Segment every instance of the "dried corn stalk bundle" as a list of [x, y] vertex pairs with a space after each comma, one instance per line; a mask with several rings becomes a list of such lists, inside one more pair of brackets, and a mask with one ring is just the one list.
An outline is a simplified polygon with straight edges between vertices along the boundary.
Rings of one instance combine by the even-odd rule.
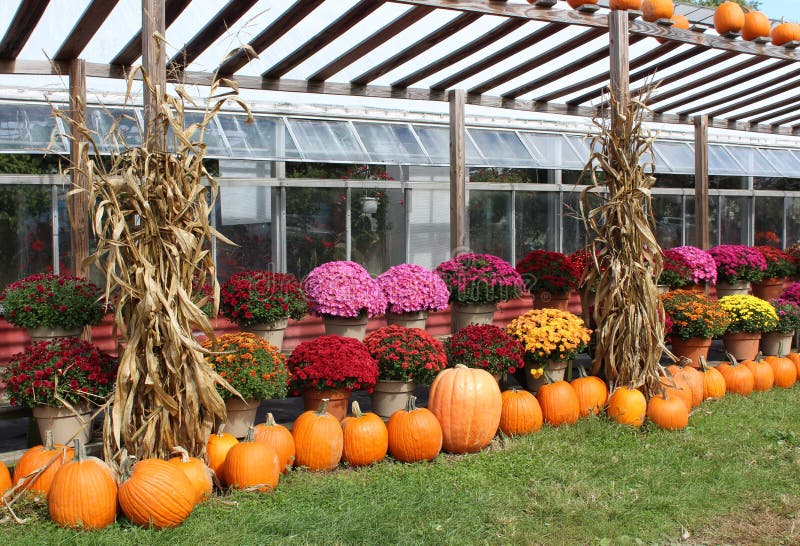
[[[600, 118], [593, 122], [600, 132], [591, 139], [593, 152], [584, 172], [591, 176], [592, 184], [581, 195], [581, 211], [589, 236], [593, 238], [595, 266], [588, 268], [586, 284], [597, 288], [594, 315], [596, 323], [596, 347], [592, 368], [596, 373], [602, 369], [611, 388], [624, 385], [641, 388], [647, 397], [659, 391], [659, 363], [664, 347], [663, 309], [656, 286], [662, 267], [661, 249], [654, 235], [650, 188], [654, 185], [652, 147], [655, 137], [642, 127], [642, 114], [645, 109], [646, 95], [621, 106], [612, 96], [609, 106], [619, 112], [612, 128], [611, 121]], [[593, 207], [590, 203], [599, 199], [600, 205]]]
[[[213, 328], [201, 308], [207, 301], [200, 291], [206, 283], [211, 283], [215, 315], [220, 295], [209, 244], [213, 236], [230, 243], [209, 224], [209, 216], [217, 196], [217, 185], [202, 164], [205, 153], [203, 134], [206, 126], [234, 92], [221, 92], [220, 82], [214, 83], [202, 121], [184, 128], [184, 104], [192, 99], [179, 87], [176, 98], [165, 94], [154, 128], [143, 145], [112, 156], [110, 162], [90, 161], [86, 170], [90, 181], [89, 200], [97, 244], [95, 253], [88, 258], [106, 275], [106, 297], [115, 300], [115, 331], [122, 336], [119, 371], [111, 411], [107, 413], [104, 430], [104, 457], [111, 462], [122, 457], [123, 450], [140, 458], [169, 456], [174, 446], [182, 446], [195, 455], [202, 454], [216, 417], [225, 418], [225, 407], [215, 385], [232, 388], [205, 363], [205, 352], [192, 333], [198, 330], [213, 338]], [[169, 134], [175, 152], [160, 151], [157, 142], [166, 142]], [[91, 146], [94, 135], [83, 127]], [[149, 77], [142, 73], [143, 84], [150, 86]]]

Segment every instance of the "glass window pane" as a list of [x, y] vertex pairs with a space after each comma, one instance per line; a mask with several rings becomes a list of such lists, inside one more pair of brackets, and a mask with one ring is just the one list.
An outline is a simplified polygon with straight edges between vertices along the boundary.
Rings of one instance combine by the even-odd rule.
[[[562, 240], [563, 252], [570, 254], [586, 246], [591, 239], [585, 228], [585, 225], [581, 217], [580, 206], [580, 192], [575, 191], [563, 192], [564, 211], [563, 218], [563, 235]], [[595, 206], [600, 205], [599, 198], [593, 197], [589, 197], [590, 201]]]
[[[203, 136], [204, 142], [207, 147], [207, 153], [209, 156], [224, 157], [228, 157], [230, 153], [225, 143], [215, 119], [211, 120], [206, 126]], [[185, 126], [187, 127], [194, 123], [201, 123], [203, 119], [203, 113], [187, 112], [185, 115]], [[196, 132], [192, 138], [193, 142], [199, 138], [199, 132]]]
[[800, 242], [800, 196], [787, 197], [788, 202], [787, 215], [787, 232], [786, 234], [787, 240], [786, 242], [787, 246]]
[[529, 252], [534, 249], [547, 249], [552, 250], [556, 249], [556, 235], [559, 224], [559, 201], [557, 192], [529, 192], [517, 191], [516, 196], [516, 214], [515, 218], [516, 230], [516, 254], [517, 260], [521, 259]]
[[763, 245], [783, 248], [783, 231], [784, 199], [781, 197], [765, 197], [757, 196], [755, 199], [755, 209], [754, 213], [755, 225], [754, 241], [755, 245]]
[[757, 190], [768, 190], [791, 191], [800, 191], [800, 178], [767, 177], [755, 177], [753, 180], [753, 187]]
[[409, 262], [432, 269], [452, 256], [450, 244], [449, 191], [447, 185], [440, 188], [415, 188], [410, 193], [410, 202], [405, 205], [410, 206], [409, 215], [409, 236], [411, 240]]
[[291, 159], [299, 159], [299, 153], [281, 118], [260, 116], [253, 117], [253, 123], [247, 124], [247, 116], [234, 114], [221, 114], [217, 118], [231, 148], [232, 157]]
[[762, 149], [761, 151], [767, 158], [778, 170], [781, 176], [788, 177], [800, 177], [800, 160], [791, 151], [783, 149]]
[[659, 141], [654, 142], [655, 162], [657, 173], [673, 173], [694, 174], [694, 162], [695, 159], [693, 146], [688, 143], [683, 142]]
[[744, 197], [724, 196], [719, 196], [720, 220], [720, 244], [748, 244], [748, 224], [750, 217], [750, 197]]
[[477, 129], [471, 128], [469, 132], [489, 165], [513, 167], [536, 166], [535, 162], [515, 132], [505, 131], [495, 131], [484, 129]]
[[297, 143], [305, 158], [311, 160], [318, 160], [362, 162], [369, 160], [358, 143], [348, 123], [343, 121], [326, 121], [291, 119], [289, 123], [294, 134], [297, 139]]
[[469, 228], [469, 247], [475, 252], [493, 254], [507, 260], [511, 260], [511, 191], [496, 191], [470, 190], [468, 208]]
[[[695, 208], [695, 199], [694, 195], [686, 195], [684, 199], [685, 212], [684, 219], [685, 241], [685, 245], [697, 246], [697, 232]], [[710, 222], [709, 239], [711, 246], [716, 246], [717, 242], [716, 233], [712, 228], [715, 224], [716, 214], [709, 213]], [[709, 196], [709, 202], [716, 201], [716, 196]]]
[[748, 185], [748, 177], [744, 176], [727, 176], [711, 175], [709, 178], [709, 187], [713, 189], [747, 189]]
[[52, 270], [52, 235], [51, 218], [52, 210], [51, 187], [42, 185], [0, 185], [0, 289], [11, 282], [30, 274]]
[[46, 105], [21, 105], [1, 104], [0, 109], [0, 151], [18, 151], [22, 150], [37, 151], [43, 151], [52, 145], [52, 151], [63, 152], [65, 149], [55, 120], [51, 113], [51, 108]]
[[[422, 125], [415, 125], [414, 128], [430, 158], [432, 163], [441, 164], [449, 164], [449, 129], [445, 127]], [[477, 149], [470, 139], [466, 139], [466, 162], [470, 165], [483, 165], [487, 163], [481, 157]]]
[[534, 151], [534, 159], [543, 167], [571, 169], [582, 170], [589, 158], [588, 142], [584, 143], [581, 137], [570, 135], [571, 139], [575, 141], [576, 148], [569, 144], [566, 136], [554, 133], [521, 132], [520, 134], [528, 147]]
[[656, 179], [655, 187], [660, 188], [694, 188], [694, 175], [676, 174], [665, 174], [657, 171], [655, 175]]
[[345, 243], [346, 221], [346, 196], [344, 188], [310, 188], [290, 187], [286, 189], [287, 259], [287, 270], [301, 279], [315, 267], [325, 262], [345, 259], [346, 254]]
[[351, 260], [363, 265], [373, 275], [377, 276], [391, 266], [404, 262], [405, 248], [405, 204], [402, 190], [398, 189], [355, 189], [351, 190]]
[[659, 243], [662, 248], [670, 248], [682, 245], [682, 240], [683, 218], [681, 199], [681, 195], [654, 195], [652, 201], [653, 211], [656, 223], [655, 228], [655, 234]]
[[136, 112], [132, 110], [125, 110], [118, 108], [87, 108], [87, 126], [96, 133], [95, 141], [101, 152], [107, 153], [112, 150], [116, 152], [124, 149], [141, 145], [142, 130]]
[[717, 145], [708, 145], [708, 165], [709, 173], [715, 175], [742, 175], [746, 174], [743, 168], [725, 147]]
[[429, 161], [408, 125], [354, 122], [354, 126], [372, 160], [382, 162], [390, 162], [402, 164], [427, 164]]
[[[721, 244], [719, 225], [719, 196], [713, 195], [709, 195], [709, 240], [711, 245], [714, 246]], [[695, 210], [696, 204], [695, 198], [691, 197], [686, 200], [691, 202], [692, 209]], [[690, 239], [687, 239], [687, 244], [693, 244]], [[696, 244], [697, 240], [695, 235], [694, 244]]]
[[237, 272], [249, 269], [273, 269], [273, 243], [271, 239], [272, 214], [271, 207], [271, 187], [254, 186], [221, 186], [215, 210], [217, 217], [217, 230], [239, 246], [233, 246], [218, 242], [217, 247], [218, 277], [224, 281]]
[[741, 165], [743, 166], [744, 170], [741, 174], [753, 176], [779, 176], [778, 171], [772, 166], [759, 149], [750, 147], [740, 146], [728, 146], [726, 147]]

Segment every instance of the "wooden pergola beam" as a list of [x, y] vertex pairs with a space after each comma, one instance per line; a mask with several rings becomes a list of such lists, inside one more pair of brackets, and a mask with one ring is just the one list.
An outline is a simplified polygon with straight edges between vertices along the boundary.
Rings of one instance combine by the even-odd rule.
[[23, 0], [18, 7], [14, 15], [4, 36], [0, 42], [0, 59], [16, 59], [24, 47], [49, 4], [49, 0]]
[[119, 0], [93, 0], [91, 4], [87, 7], [83, 14], [57, 52], [52, 58], [57, 61], [69, 61], [79, 57], [87, 45], [113, 10], [117, 4]]
[[449, 127], [450, 143], [449, 147], [450, 169], [450, 247], [451, 255], [456, 255], [465, 251], [467, 246], [466, 225], [466, 181], [467, 177], [466, 158], [466, 134], [465, 117], [466, 93], [462, 90], [452, 90], [448, 93], [449, 111]]
[[144, 143], [149, 146], [151, 151], [165, 151], [167, 147], [164, 132], [157, 124], [158, 116], [160, 112], [167, 81], [164, 44], [160, 42], [158, 36], [164, 36], [165, 30], [165, 5], [164, 0], [142, 0], [142, 67], [149, 77], [153, 88], [152, 92], [148, 87], [144, 86], [143, 106], [144, 118]]
[[86, 139], [80, 128], [86, 125], [86, 101], [87, 97], [86, 74], [86, 62], [81, 59], [75, 59], [70, 62], [69, 77], [71, 135], [70, 146], [70, 156], [72, 189], [80, 189], [84, 191], [67, 195], [67, 206], [70, 224], [71, 271], [73, 275], [86, 277], [88, 273], [88, 268], [85, 261], [89, 254], [89, 232], [88, 227], [89, 205], [88, 197], [89, 181], [87, 174], [88, 156], [88, 149]]
[[[771, 104], [748, 111], [742, 112], [728, 118], [728, 121], [749, 118], [770, 112], [770, 114], [759, 119], [763, 121], [787, 114], [800, 106], [800, 96], [796, 95]], [[748, 123], [758, 123], [758, 119], [752, 119]], [[791, 106], [788, 110], [784, 107]]]
[[[800, 118], [800, 114], [797, 114], [798, 110], [798, 103], [800, 99], [795, 98], [790, 104], [793, 104], [786, 108], [781, 109], [777, 111], [773, 111], [763, 116], [754, 119], [750, 119], [748, 123], [757, 124], [789, 114], [796, 114]], [[747, 113], [741, 117], [750, 117]]]
[[[142, 54], [142, 34], [140, 29], [114, 58], [110, 63], [128, 66], [132, 65]], [[165, 28], [169, 28], [186, 8], [190, 4], [192, 0], [167, 0], [165, 7]]]
[[631, 100], [630, 83], [628, 31], [628, 12], [621, 10], [613, 10], [609, 15], [609, 47], [610, 77], [609, 92], [616, 104], [616, 108], [610, 108], [610, 123], [612, 132], [619, 135], [624, 134], [624, 121], [623, 116], [626, 111]]
[[694, 118], [695, 136], [695, 208], [696, 230], [696, 245], [701, 249], [708, 249], [710, 245], [709, 193], [708, 154], [708, 136], [709, 120], [708, 116], [702, 115]]
[[[767, 87], [765, 91], [754, 96], [750, 96], [747, 100], [731, 103], [708, 114], [710, 118], [715, 118], [732, 111], [769, 99], [782, 93], [792, 91], [797, 89], [798, 85], [798, 81], [792, 81], [786, 82], [786, 76], [770, 80], [773, 84], [779, 82], [784, 84], [776, 87]], [[741, 119], [742, 116], [729, 118], [732, 119]], [[749, 90], [752, 91], [746, 95], [752, 94], [753, 90]], [[762, 112], [755, 112], [756, 115]], [[786, 106], [784, 104], [779, 106]]]

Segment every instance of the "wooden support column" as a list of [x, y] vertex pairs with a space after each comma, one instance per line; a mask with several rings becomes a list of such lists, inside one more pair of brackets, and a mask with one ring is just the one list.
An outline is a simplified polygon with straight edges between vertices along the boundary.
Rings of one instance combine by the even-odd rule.
[[708, 130], [709, 120], [707, 114], [694, 117], [695, 135], [695, 209], [697, 246], [704, 250], [710, 248], [709, 194], [708, 159]]
[[[624, 10], [611, 10], [608, 15], [609, 35], [610, 85], [610, 93], [621, 111], [625, 111], [630, 100], [629, 61], [629, 29], [628, 12]], [[616, 132], [620, 131], [619, 124], [621, 120], [618, 111], [612, 108], [610, 114], [612, 130]]]
[[[77, 128], [86, 124], [86, 64], [84, 59], [73, 59], [69, 65], [70, 114], [71, 124], [71, 130], [70, 159], [72, 167], [71, 181], [73, 190], [78, 189], [89, 190], [89, 181], [86, 171], [88, 160], [88, 150], [85, 135]], [[88, 257], [89, 249], [88, 216], [89, 212], [88, 201], [88, 194], [85, 191], [69, 195], [67, 199], [67, 206], [70, 222], [70, 243], [71, 259], [70, 268], [73, 275], [82, 276], [87, 276], [88, 271], [83, 261]], [[57, 225], [52, 229], [58, 229]]]
[[465, 115], [466, 93], [462, 90], [452, 90], [448, 93], [449, 107], [449, 113], [450, 145], [449, 149], [450, 167], [450, 236], [451, 256], [466, 252], [467, 243], [466, 232], [466, 181], [467, 177], [466, 160], [466, 140]]
[[153, 129], [157, 120], [166, 86], [166, 59], [163, 39], [165, 35], [165, 0], [142, 0], [142, 65], [145, 72], [151, 80], [153, 91], [144, 86], [144, 107], [145, 141], [155, 150], [166, 150], [166, 144], [164, 131]]

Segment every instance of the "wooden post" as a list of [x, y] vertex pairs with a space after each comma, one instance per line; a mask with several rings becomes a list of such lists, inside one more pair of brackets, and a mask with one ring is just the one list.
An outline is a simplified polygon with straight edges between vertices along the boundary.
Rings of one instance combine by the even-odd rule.
[[694, 117], [695, 135], [695, 209], [697, 246], [702, 249], [708, 249], [710, 245], [709, 203], [708, 152], [708, 128], [709, 120], [707, 114]]
[[466, 179], [467, 175], [466, 162], [466, 140], [465, 115], [466, 93], [462, 90], [452, 90], [448, 93], [449, 111], [450, 145], [449, 149], [450, 159], [450, 238], [451, 254], [455, 256], [466, 251]]
[[[609, 35], [610, 85], [610, 92], [620, 111], [626, 111], [630, 100], [629, 63], [629, 31], [628, 12], [624, 10], [611, 10], [608, 15]], [[619, 131], [619, 124], [621, 120], [616, 109], [612, 108], [610, 114], [612, 130], [615, 132]]]
[[[84, 59], [73, 59], [69, 65], [70, 114], [71, 124], [71, 130], [70, 159], [72, 167], [72, 173], [71, 177], [72, 189], [89, 189], [89, 182], [86, 172], [88, 160], [88, 150], [85, 137], [78, 127], [84, 125], [86, 120], [86, 64]], [[88, 195], [85, 191], [69, 195], [67, 199], [67, 208], [70, 221], [70, 239], [71, 261], [70, 266], [72, 274], [85, 277], [88, 272], [83, 260], [88, 257], [89, 247], [88, 220], [89, 209], [88, 204]], [[53, 226], [54, 231], [59, 226]]]
[[142, 65], [145, 72], [151, 80], [153, 91], [144, 86], [144, 118], [145, 142], [149, 144], [152, 150], [166, 150], [166, 144], [164, 131], [155, 129], [166, 85], [166, 59], [164, 45], [161, 40], [165, 37], [165, 0], [142, 0]]

